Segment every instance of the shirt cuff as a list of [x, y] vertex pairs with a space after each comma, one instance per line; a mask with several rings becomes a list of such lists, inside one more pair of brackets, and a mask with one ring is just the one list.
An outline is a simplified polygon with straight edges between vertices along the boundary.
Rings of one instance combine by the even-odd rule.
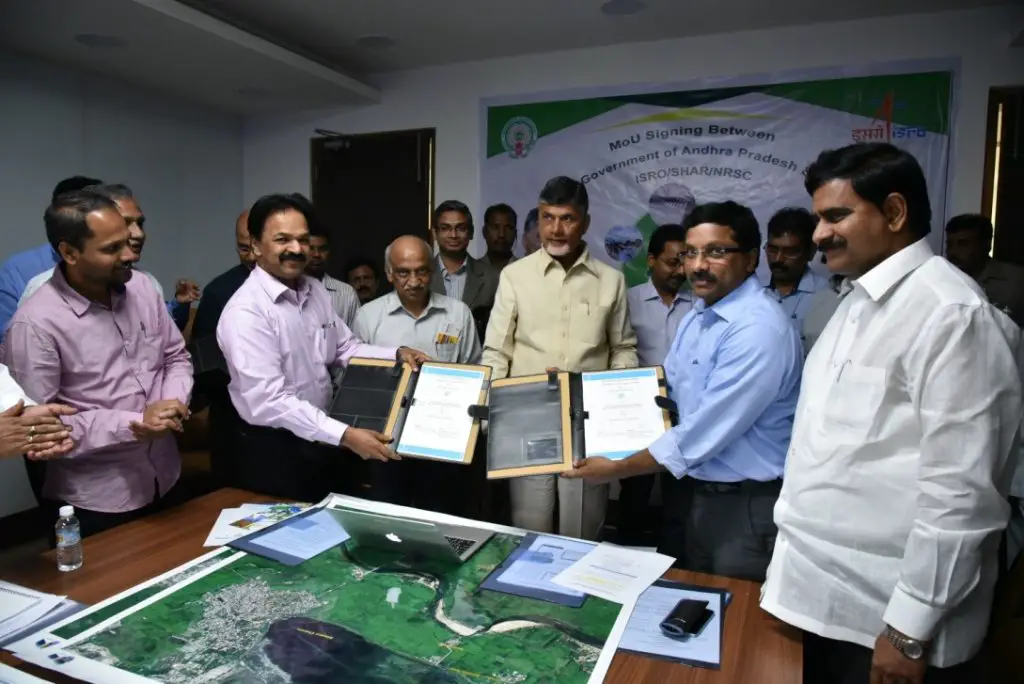
[[668, 430], [648, 447], [648, 451], [658, 463], [669, 471], [675, 478], [680, 479], [687, 473], [686, 462], [682, 459], [672, 430]]
[[349, 429], [347, 425], [332, 418], [328, 417], [321, 426], [316, 440], [334, 446], [339, 446], [346, 430]]
[[897, 586], [894, 590], [883, 617], [884, 622], [897, 631], [913, 639], [920, 641], [930, 641], [933, 637], [938, 628], [939, 623], [945, 615], [945, 611], [920, 601], [907, 593]]

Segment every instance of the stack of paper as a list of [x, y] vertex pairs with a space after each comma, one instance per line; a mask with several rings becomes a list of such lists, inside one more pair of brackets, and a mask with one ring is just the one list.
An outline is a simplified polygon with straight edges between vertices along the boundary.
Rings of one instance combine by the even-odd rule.
[[602, 543], [552, 579], [557, 585], [626, 605], [633, 605], [642, 592], [648, 588], [670, 568], [674, 559], [666, 555], [639, 551], [625, 547]]
[[37, 592], [20, 586], [0, 581], [0, 645], [13, 637], [35, 627], [54, 613], [69, 605], [78, 605], [67, 601], [66, 597]]
[[221, 511], [204, 545], [208, 547], [223, 546], [251, 533], [265, 528], [299, 513], [310, 507], [306, 504], [242, 504], [240, 508], [225, 509]]

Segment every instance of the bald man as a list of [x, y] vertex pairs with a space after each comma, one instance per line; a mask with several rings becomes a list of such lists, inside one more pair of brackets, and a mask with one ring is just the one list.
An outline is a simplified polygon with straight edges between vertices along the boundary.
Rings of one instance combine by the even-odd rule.
[[[216, 330], [221, 314], [227, 303], [248, 277], [255, 264], [247, 226], [249, 211], [245, 210], [238, 217], [235, 224], [235, 241], [239, 264], [221, 274], [212, 280], [203, 291], [193, 324], [191, 339], [195, 342], [209, 337], [215, 340]], [[210, 409], [209, 423], [212, 437], [211, 466], [215, 480], [225, 484], [229, 479], [232, 468], [234, 424], [240, 420], [227, 392], [228, 377], [226, 373], [213, 372], [197, 377], [193, 397], [194, 410], [198, 410], [200, 402], [208, 402]]]
[[236, 250], [240, 263], [213, 279], [203, 291], [193, 325], [192, 339], [197, 340], [216, 334], [216, 327], [223, 309], [227, 302], [248, 277], [255, 263], [251, 248], [251, 242], [247, 227], [249, 210], [245, 210], [238, 217], [235, 224], [235, 232]]
[[[356, 315], [353, 332], [367, 344], [386, 346], [406, 346], [421, 350], [438, 361], [458, 363], [479, 363], [481, 347], [471, 311], [462, 301], [431, 291], [430, 285], [435, 263], [430, 246], [418, 237], [404, 236], [396, 239], [385, 251], [385, 273], [395, 290], [363, 305]], [[467, 469], [461, 466], [413, 459], [384, 464], [369, 462], [372, 496], [381, 501], [455, 514], [460, 513], [469, 499], [465, 496]]]

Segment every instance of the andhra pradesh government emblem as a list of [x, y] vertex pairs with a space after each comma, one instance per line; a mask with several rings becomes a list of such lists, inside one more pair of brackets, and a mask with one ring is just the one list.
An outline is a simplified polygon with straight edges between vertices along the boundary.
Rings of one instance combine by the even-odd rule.
[[503, 128], [501, 135], [503, 147], [511, 157], [519, 159], [526, 157], [538, 138], [538, 129], [531, 119], [517, 116], [509, 119]]

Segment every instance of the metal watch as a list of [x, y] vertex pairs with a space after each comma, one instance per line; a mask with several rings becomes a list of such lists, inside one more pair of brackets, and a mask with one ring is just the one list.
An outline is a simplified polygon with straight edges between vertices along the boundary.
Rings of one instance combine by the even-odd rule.
[[890, 626], [886, 625], [883, 635], [889, 643], [905, 657], [911, 660], [916, 661], [924, 657], [927, 648], [923, 642], [910, 638], [894, 629]]

